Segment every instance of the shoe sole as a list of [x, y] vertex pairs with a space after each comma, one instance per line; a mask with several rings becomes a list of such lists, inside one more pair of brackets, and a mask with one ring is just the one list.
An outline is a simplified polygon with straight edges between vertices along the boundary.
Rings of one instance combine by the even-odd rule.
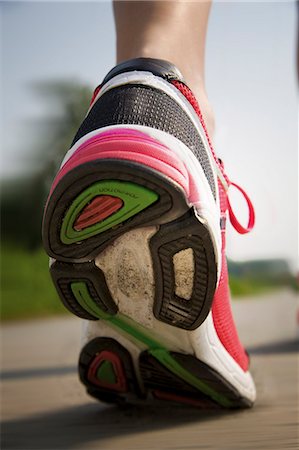
[[[148, 241], [154, 276], [154, 297], [151, 314], [159, 321], [190, 332], [199, 327], [210, 311], [217, 281], [217, 267], [212, 236], [206, 223], [198, 217], [196, 210], [191, 206], [186, 194], [184, 174], [180, 161], [174, 158], [170, 149], [161, 148], [160, 143], [134, 135], [124, 141], [123, 132], [117, 137], [115, 146], [115, 137], [88, 142], [73, 155], [63, 167], [55, 181], [46, 206], [43, 224], [43, 240], [46, 251], [55, 260], [50, 269], [53, 282], [64, 305], [77, 316], [91, 320], [104, 319], [110, 326], [147, 349], [140, 357], [140, 370], [142, 374], [143, 388], [151, 393], [150, 397], [192, 403], [196, 391], [197, 406], [208, 400], [225, 407], [248, 407], [248, 401], [237, 394], [236, 389], [208, 366], [194, 357], [172, 353], [159, 341], [153, 339], [150, 331], [137, 320], [124, 314], [107, 282], [107, 275], [95, 261], [115, 246], [117, 241], [134, 230], [146, 230], [150, 227], [157, 230]], [[141, 393], [130, 357], [121, 344], [115, 341], [112, 346], [106, 341], [96, 341], [101, 346], [93, 353], [88, 345], [80, 355], [80, 377], [91, 394], [106, 401], [130, 400], [130, 396], [139, 399], [146, 394]], [[99, 354], [103, 346], [103, 351], [116, 355], [110, 363], [122, 367], [126, 381], [117, 385], [102, 384], [100, 389], [95, 376], [89, 375], [95, 366], [94, 357]], [[186, 281], [176, 272], [188, 251], [192, 256], [191, 269], [193, 273], [186, 290]], [[170, 376], [174, 387], [181, 383], [181, 389], [163, 389]], [[160, 381], [151, 384], [155, 370]], [[128, 390], [121, 396], [119, 390], [124, 389], [124, 382]], [[125, 279], [127, 274], [122, 265], [124, 272], [119, 278]], [[86, 353], [93, 357], [86, 363]]]
[[206, 364], [200, 361], [193, 356], [169, 351], [164, 348], [151, 348], [140, 353], [138, 364], [138, 375], [136, 372], [132, 358], [127, 349], [113, 338], [100, 337], [92, 340], [83, 347], [80, 355], [78, 368], [80, 381], [86, 386], [87, 393], [98, 400], [108, 403], [115, 403], [119, 405], [132, 404], [147, 404], [156, 403], [167, 404], [172, 403], [206, 409], [233, 408], [239, 408], [250, 407], [252, 403], [239, 395], [238, 391], [214, 370]]

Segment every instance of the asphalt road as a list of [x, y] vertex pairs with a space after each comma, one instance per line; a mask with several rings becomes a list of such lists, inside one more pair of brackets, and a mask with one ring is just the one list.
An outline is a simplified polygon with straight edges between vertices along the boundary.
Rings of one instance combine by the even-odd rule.
[[80, 346], [80, 320], [72, 317], [6, 324], [2, 328], [2, 380], [1, 385], [2, 449], [114, 449], [129, 450], [170, 449], [174, 450], [205, 449], [225, 450], [238, 449], [298, 449], [298, 340], [298, 326], [296, 322], [298, 299], [291, 293], [286, 291], [255, 299], [242, 300], [234, 303], [234, 311], [242, 339], [250, 351], [252, 371], [257, 384], [258, 400], [254, 409], [235, 412], [211, 412], [179, 407], [149, 408], [131, 407], [125, 410], [99, 403], [87, 396], [77, 378], [76, 369], [77, 358]]

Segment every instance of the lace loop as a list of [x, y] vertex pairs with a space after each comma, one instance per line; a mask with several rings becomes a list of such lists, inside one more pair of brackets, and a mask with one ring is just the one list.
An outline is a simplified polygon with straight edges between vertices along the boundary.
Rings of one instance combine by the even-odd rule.
[[240, 191], [243, 195], [247, 203], [249, 211], [249, 217], [247, 227], [243, 227], [239, 221], [237, 219], [232, 209], [229, 199], [227, 195], [227, 200], [229, 216], [231, 223], [238, 233], [243, 234], [250, 232], [253, 228], [255, 224], [255, 213], [254, 208], [251, 201], [249, 197], [243, 189], [235, 183], [231, 182], [229, 183], [232, 185]]

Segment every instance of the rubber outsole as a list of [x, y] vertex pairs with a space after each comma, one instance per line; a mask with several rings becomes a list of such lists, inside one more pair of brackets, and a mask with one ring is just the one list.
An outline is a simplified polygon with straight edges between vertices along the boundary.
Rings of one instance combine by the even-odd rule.
[[50, 268], [51, 277], [61, 300], [65, 307], [71, 312], [81, 318], [92, 320], [99, 320], [98, 316], [87, 311], [80, 304], [77, 300], [72, 289], [72, 285], [77, 282], [83, 283], [86, 287], [92, 300], [96, 306], [100, 308], [102, 312], [112, 315], [117, 314], [118, 308], [113, 299], [107, 286], [104, 274], [99, 268], [95, 266], [94, 262], [79, 263], [75, 264], [56, 261]]
[[[185, 215], [173, 222], [163, 225], [150, 241], [150, 246], [155, 276], [155, 291], [154, 314], [157, 319], [169, 324], [178, 326], [183, 329], [192, 330], [197, 328], [207, 316], [211, 307], [211, 300], [215, 292], [217, 277], [217, 271], [213, 246], [210, 235], [206, 227], [199, 222], [193, 211], [189, 210]], [[176, 280], [175, 267], [172, 259], [183, 250], [191, 250], [194, 262], [192, 290], [186, 299], [178, 295], [175, 289]]]
[[[173, 181], [152, 169], [126, 161], [99, 160], [92, 163], [83, 164], [69, 172], [58, 184], [49, 199], [44, 217], [43, 236], [45, 249], [56, 261], [50, 268], [52, 278], [63, 304], [73, 313], [82, 318], [93, 320], [102, 318], [102, 313], [116, 314], [118, 309], [107, 285], [104, 273], [90, 261], [98, 255], [121, 235], [133, 229], [154, 225], [160, 227], [149, 243], [153, 263], [155, 282], [155, 297], [152, 311], [158, 320], [186, 330], [196, 329], [205, 319], [210, 310], [217, 281], [217, 271], [213, 243], [208, 229], [198, 218], [194, 210], [190, 208], [182, 189]], [[132, 210], [137, 207], [138, 213], [127, 218], [129, 209], [124, 212], [120, 209], [108, 219], [110, 223], [106, 229], [103, 225], [105, 221], [100, 220], [98, 225], [94, 225], [96, 214], [103, 214], [96, 201], [94, 216], [90, 206], [100, 191], [107, 195], [107, 192], [124, 198], [130, 196]], [[176, 287], [178, 283], [173, 260], [183, 250], [188, 250], [192, 252], [194, 263], [192, 284], [189, 297], [179, 296]], [[63, 231], [80, 220], [80, 214], [93, 223], [91, 227], [79, 231], [75, 229], [68, 235], [69, 243], [64, 236]], [[77, 295], [74, 294], [74, 283], [77, 283]], [[115, 220], [117, 213], [119, 222]]]
[[[173, 359], [185, 370], [197, 378], [200, 382], [221, 394], [222, 404], [193, 386], [167, 368], [148, 351], [143, 351], [139, 358], [139, 377], [137, 377], [131, 355], [122, 345], [112, 338], [95, 338], [82, 349], [79, 360], [79, 376], [81, 381], [86, 387], [88, 393], [99, 400], [104, 402], [120, 404], [133, 403], [171, 402], [203, 408], [213, 409], [221, 407], [238, 408], [250, 407], [251, 403], [246, 399], [242, 398], [235, 389], [215, 371], [205, 364], [190, 355], [169, 352], [168, 357]], [[107, 379], [101, 379], [101, 373], [98, 378], [94, 378], [95, 371], [91, 372], [91, 367], [95, 366], [99, 369], [106, 360], [112, 361], [115, 378], [107, 382]], [[119, 361], [117, 368], [115, 361]]]
[[[120, 344], [116, 340], [109, 338], [96, 338], [88, 343], [82, 350], [80, 354], [78, 367], [79, 377], [82, 383], [86, 386], [88, 394], [104, 402], [111, 403], [122, 404], [133, 398], [143, 398], [136, 376], [131, 356], [129, 352]], [[115, 370], [115, 376], [117, 380], [121, 379], [122, 383], [112, 383], [108, 385], [107, 381], [95, 380], [90, 371], [92, 365], [103, 352], [107, 361], [107, 353], [117, 358], [119, 362], [118, 366]]]
[[[140, 165], [133, 162], [101, 159], [83, 164], [68, 172], [58, 184], [51, 195], [46, 208], [43, 223], [43, 245], [49, 256], [61, 261], [72, 262], [82, 262], [91, 260], [116, 238], [122, 234], [136, 227], [167, 223], [181, 216], [189, 209], [182, 189], [176, 184], [153, 169], [144, 167], [140, 171]], [[156, 193], [158, 198], [156, 202], [132, 217], [116, 225], [81, 242], [66, 244], [62, 242], [60, 233], [62, 224], [69, 208], [76, 199], [83, 191], [100, 180], [106, 180], [122, 182], [130, 182]]]

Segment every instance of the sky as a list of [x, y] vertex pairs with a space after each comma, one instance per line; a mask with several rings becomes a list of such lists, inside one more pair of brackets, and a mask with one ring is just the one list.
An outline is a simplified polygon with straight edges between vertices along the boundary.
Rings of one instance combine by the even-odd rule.
[[[213, 2], [209, 23], [206, 51], [206, 81], [208, 94], [216, 116], [216, 130], [215, 143], [216, 151], [223, 160], [229, 177], [247, 190], [255, 206], [257, 220], [255, 230], [247, 236], [240, 236], [230, 227], [228, 235], [228, 255], [237, 260], [279, 257], [287, 258], [295, 268], [298, 260], [298, 137], [297, 85], [295, 65], [296, 45], [296, 11], [295, 2]], [[96, 87], [115, 62], [115, 34], [111, 2], [53, 2], [26, 2], [2, 1], [0, 5], [1, 17], [1, 114], [1, 156], [0, 177], [20, 173], [30, 147], [26, 124], [48, 113], [47, 105], [35, 95], [32, 86], [34, 82], [55, 79], [78, 80]], [[240, 198], [231, 191], [230, 195], [236, 211], [241, 209], [240, 217], [246, 222], [246, 210]]]

